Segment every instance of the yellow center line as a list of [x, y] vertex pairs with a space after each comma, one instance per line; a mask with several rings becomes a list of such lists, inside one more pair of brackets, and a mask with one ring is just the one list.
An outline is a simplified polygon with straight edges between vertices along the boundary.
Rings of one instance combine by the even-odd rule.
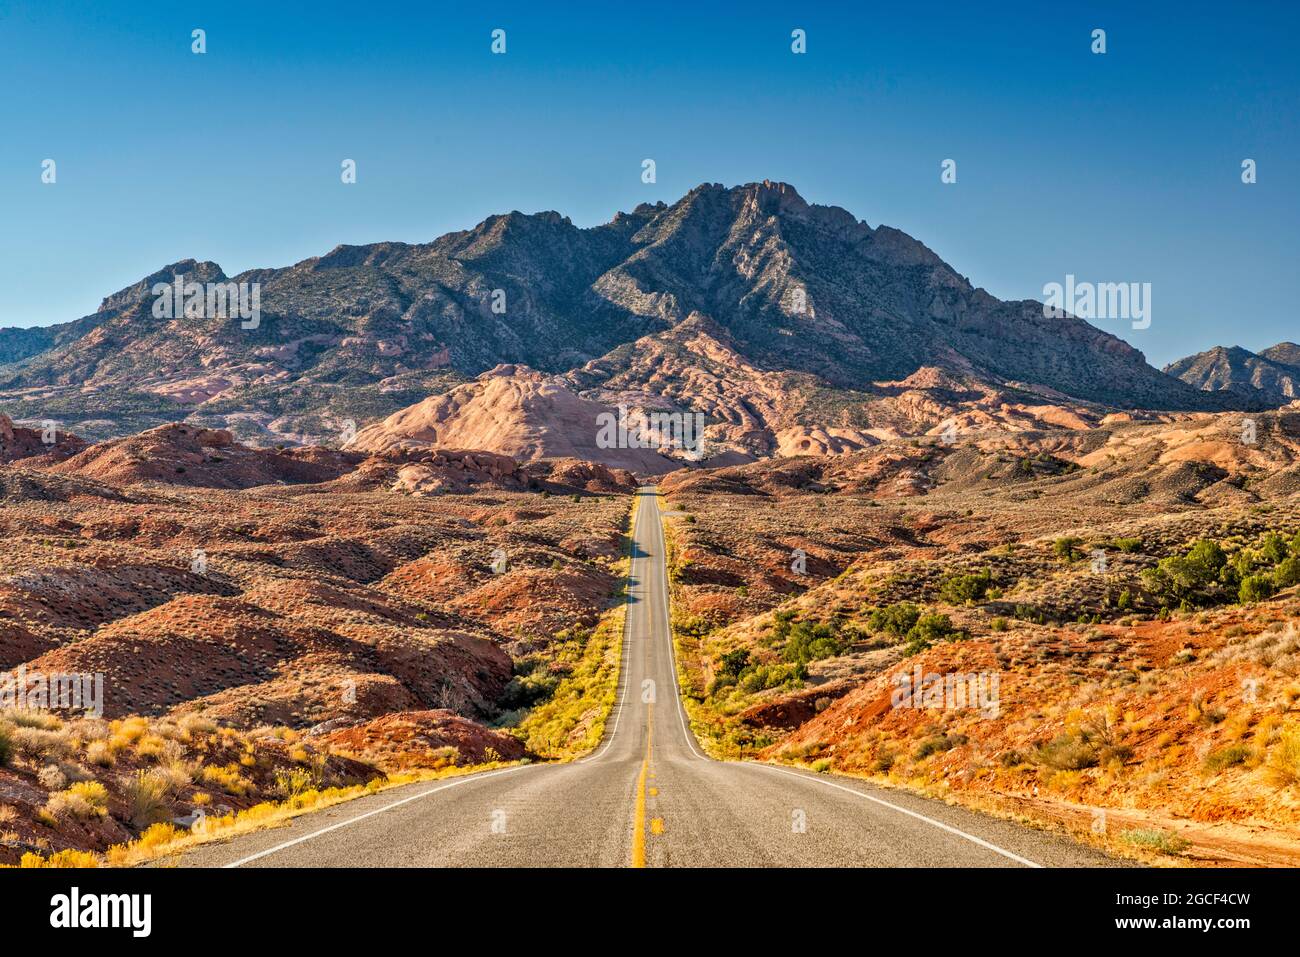
[[646, 867], [645, 852], [646, 783], [653, 739], [653, 704], [647, 704], [647, 746], [637, 783], [635, 807], [631, 867], [642, 868]]

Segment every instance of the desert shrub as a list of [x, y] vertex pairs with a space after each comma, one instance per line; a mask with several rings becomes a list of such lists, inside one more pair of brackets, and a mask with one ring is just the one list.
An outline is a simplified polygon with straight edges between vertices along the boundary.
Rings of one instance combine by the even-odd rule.
[[958, 734], [951, 735], [945, 734], [939, 734], [924, 738], [918, 745], [914, 753], [914, 759], [920, 761], [934, 754], [948, 751], [967, 742], [966, 736]]
[[1056, 770], [1075, 771], [1115, 761], [1125, 761], [1131, 756], [1132, 750], [1116, 740], [1112, 726], [1103, 718], [1097, 718], [1083, 724], [1075, 730], [1068, 730], [1050, 741], [1035, 747], [1030, 757], [1033, 762]]
[[116, 760], [111, 748], [106, 741], [92, 741], [86, 747], [86, 759], [93, 764], [103, 767], [110, 767], [114, 765]]
[[55, 714], [45, 711], [23, 708], [14, 708], [7, 711], [4, 716], [12, 724], [17, 727], [39, 729], [45, 731], [58, 731], [62, 726], [64, 722]]
[[541, 669], [535, 669], [528, 673], [515, 675], [504, 689], [499, 705], [503, 709], [514, 710], [529, 707], [538, 702], [550, 698], [560, 683], [561, 679], [560, 675]]
[[1204, 765], [1207, 770], [1213, 772], [1219, 772], [1229, 767], [1244, 763], [1251, 757], [1252, 751], [1247, 745], [1235, 744], [1211, 752], [1205, 757]]
[[174, 842], [181, 836], [181, 832], [171, 823], [160, 822], [148, 827], [142, 834], [139, 840], [140, 846], [147, 850], [155, 850], [166, 846]]
[[916, 624], [921, 615], [921, 610], [913, 604], [906, 601], [873, 610], [868, 620], [868, 626], [872, 631], [883, 632], [897, 638], [904, 638]]
[[165, 819], [169, 816], [166, 800], [167, 790], [166, 782], [150, 771], [141, 770], [128, 782], [124, 793], [128, 810], [128, 818], [134, 827], [143, 828]]
[[210, 719], [194, 714], [187, 714], [179, 718], [178, 723], [183, 732], [192, 737], [199, 734], [208, 734], [217, 731], [217, 724]]
[[67, 786], [67, 778], [58, 765], [50, 764], [41, 768], [37, 775], [38, 782], [48, 791], [58, 791]]
[[793, 664], [754, 664], [745, 669], [740, 678], [738, 684], [742, 691], [753, 694], [763, 690], [783, 686], [803, 679], [807, 672], [801, 662]]
[[674, 630], [682, 636], [694, 638], [702, 638], [714, 630], [709, 621], [701, 617], [695, 617], [674, 622]]
[[1275, 588], [1272, 576], [1265, 574], [1251, 574], [1241, 580], [1238, 593], [1238, 600], [1243, 603], [1263, 601], [1269, 598], [1274, 594]]
[[31, 852], [25, 853], [21, 858], [18, 867], [23, 868], [96, 868], [100, 866], [100, 859], [92, 852], [73, 849], [65, 849], [52, 854], [47, 858], [43, 858], [40, 854]]
[[810, 661], [836, 656], [842, 652], [844, 644], [835, 625], [825, 623], [811, 624], [807, 622], [799, 622], [791, 627], [781, 656], [787, 661], [806, 665]]
[[189, 786], [193, 780], [194, 772], [191, 766], [182, 761], [172, 761], [151, 770], [151, 774], [163, 783], [168, 794], [177, 794]]
[[275, 774], [275, 789], [278, 795], [287, 800], [294, 798], [313, 787], [312, 775], [307, 770], [299, 768], [279, 771]]
[[1294, 728], [1282, 733], [1278, 741], [1269, 752], [1265, 764], [1268, 780], [1275, 786], [1281, 788], [1292, 788], [1300, 786], [1300, 729]]
[[1276, 532], [1269, 532], [1263, 538], [1257, 548], [1257, 555], [1265, 563], [1269, 565], [1277, 565], [1288, 557], [1289, 550], [1287, 540], [1280, 534]]
[[49, 758], [54, 759], [68, 756], [71, 751], [71, 743], [65, 732], [29, 725], [18, 724], [11, 733], [16, 750], [24, 756], [33, 759]]
[[1017, 604], [1014, 608], [1012, 613], [1014, 618], [1020, 620], [1039, 624], [1043, 624], [1046, 619], [1045, 613], [1040, 609], [1032, 605], [1024, 604]]
[[1228, 712], [1224, 709], [1207, 703], [1204, 691], [1199, 690], [1193, 694], [1188, 706], [1188, 720], [1208, 726], [1220, 723], [1226, 719]]
[[1055, 556], [1066, 561], [1073, 561], [1084, 540], [1075, 536], [1065, 536], [1056, 539], [1053, 543], [1053, 552]]
[[1226, 553], [1218, 543], [1206, 538], [1195, 543], [1185, 555], [1165, 557], [1154, 567], [1143, 572], [1144, 581], [1157, 596], [1167, 602], [1193, 606], [1221, 600], [1227, 595], [1226, 586], [1234, 584], [1235, 570], [1229, 568]]
[[1143, 545], [1143, 541], [1138, 538], [1118, 538], [1113, 541], [1114, 547], [1121, 552], [1126, 553], [1134, 553], [1140, 551]]
[[995, 632], [1004, 632], [1008, 630], [1008, 620], [1004, 617], [994, 617], [990, 623], [990, 629]]
[[57, 819], [89, 820], [107, 814], [108, 792], [104, 785], [95, 781], [86, 781], [74, 784], [68, 788], [51, 795], [45, 806], [45, 813]]
[[16, 746], [13, 735], [12, 727], [7, 724], [0, 723], [0, 767], [5, 767], [10, 764], [16, 750]]
[[211, 786], [216, 787], [234, 796], [240, 796], [246, 793], [250, 786], [250, 782], [240, 774], [237, 766], [233, 764], [225, 766], [208, 765], [204, 767], [200, 775], [202, 782]]
[[1124, 589], [1119, 594], [1116, 605], [1117, 609], [1122, 611], [1126, 611], [1132, 609], [1133, 601], [1131, 593], [1128, 589]]
[[750, 652], [744, 648], [724, 653], [720, 658], [716, 673], [719, 677], [728, 678], [733, 682], [738, 679], [750, 662]]
[[936, 641], [947, 639], [954, 640], [958, 633], [954, 628], [948, 615], [936, 613], [927, 613], [920, 616], [907, 634], [904, 655], [909, 656], [919, 653], [929, 647]]
[[1050, 741], [1034, 748], [1031, 758], [1035, 763], [1057, 770], [1078, 770], [1096, 766], [1100, 761], [1097, 747], [1081, 735], [1065, 733]]
[[1121, 835], [1122, 840], [1136, 846], [1169, 854], [1178, 854], [1190, 847], [1190, 842], [1178, 835], [1168, 832], [1152, 829], [1135, 829], [1126, 832]]
[[939, 596], [942, 600], [951, 604], [958, 605], [983, 599], [992, 585], [991, 570], [985, 569], [980, 572], [971, 574], [954, 575], [944, 580], [940, 587]]
[[1280, 589], [1285, 589], [1300, 583], [1300, 556], [1293, 555], [1284, 560], [1274, 569], [1273, 576], [1274, 584]]

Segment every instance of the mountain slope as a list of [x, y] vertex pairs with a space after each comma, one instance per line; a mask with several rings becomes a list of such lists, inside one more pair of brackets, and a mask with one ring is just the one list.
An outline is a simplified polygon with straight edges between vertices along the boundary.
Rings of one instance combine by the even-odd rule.
[[597, 442], [599, 416], [618, 412], [610, 407], [579, 397], [555, 379], [525, 367], [501, 366], [443, 395], [432, 396], [361, 431], [348, 445], [349, 449], [375, 453], [431, 447], [482, 449], [526, 461], [567, 458], [598, 462], [643, 473], [656, 474], [676, 469], [678, 464], [650, 449], [599, 448]]
[[600, 279], [596, 289], [632, 312], [677, 322], [698, 311], [724, 326], [747, 358], [767, 368], [811, 373], [842, 389], [870, 380], [900, 380], [923, 366], [934, 365], [996, 383], [1025, 383], [1085, 400], [1125, 407], [1208, 408], [1204, 401], [1146, 364], [1138, 350], [1076, 318], [1046, 319], [1038, 301], [1003, 302], [974, 287], [924, 245], [889, 226], [873, 229], [841, 208], [809, 205], [787, 184], [765, 182], [731, 189], [704, 184], [658, 215], [636, 237], [645, 247]]
[[1199, 389], [1231, 393], [1251, 401], [1269, 405], [1278, 405], [1300, 397], [1300, 346], [1284, 341], [1257, 354], [1240, 347], [1217, 347], [1177, 361], [1166, 367], [1164, 371]]
[[[364, 425], [503, 364], [524, 364], [548, 375], [580, 370], [584, 388], [599, 388], [597, 361], [618, 365], [619, 350], [648, 336], [667, 335], [694, 317], [706, 322], [747, 375], [799, 375], [804, 396], [816, 394], [838, 416], [873, 382], [897, 382], [928, 366], [965, 383], [1113, 406], [1182, 409], [1225, 409], [1234, 397], [1208, 396], [1148, 366], [1136, 349], [1078, 319], [1045, 319], [1036, 301], [1002, 302], [960, 276], [927, 247], [894, 228], [863, 224], [843, 209], [807, 204], [789, 185], [766, 182], [730, 188], [705, 183], [674, 204], [643, 204], [603, 225], [582, 230], [556, 212], [492, 216], [476, 227], [421, 244], [387, 243], [342, 247], [283, 269], [256, 269], [228, 278], [216, 264], [185, 259], [106, 298], [96, 314], [44, 330], [5, 330], [0, 347], [0, 413], [55, 418], [96, 439], [186, 418], [197, 426], [229, 429], [244, 442], [338, 441], [353, 422]], [[154, 318], [152, 286], [182, 275], [190, 281], [259, 283], [262, 314], [256, 328], [244, 329], [236, 318]], [[653, 374], [623, 369], [624, 386], [653, 392]], [[803, 416], [801, 428], [849, 427]]]

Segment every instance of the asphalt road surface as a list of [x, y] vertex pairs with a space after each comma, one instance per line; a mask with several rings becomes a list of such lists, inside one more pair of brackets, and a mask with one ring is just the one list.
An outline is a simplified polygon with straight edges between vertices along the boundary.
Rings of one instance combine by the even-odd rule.
[[638, 491], [627, 624], [618, 699], [602, 744], [586, 758], [571, 763], [525, 765], [390, 790], [296, 818], [290, 825], [199, 848], [181, 857], [180, 866], [271, 867], [633, 866], [882, 867], [982, 866], [1116, 866], [1119, 862], [1062, 838], [909, 794], [876, 788], [857, 780], [754, 763], [713, 761], [705, 756], [688, 728], [677, 690], [670, 631], [664, 537], [655, 489]]

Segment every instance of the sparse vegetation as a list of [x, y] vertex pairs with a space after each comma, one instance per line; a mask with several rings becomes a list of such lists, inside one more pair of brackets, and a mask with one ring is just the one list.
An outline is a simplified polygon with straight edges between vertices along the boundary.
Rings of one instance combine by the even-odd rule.
[[1122, 840], [1141, 849], [1154, 851], [1164, 854], [1175, 855], [1183, 853], [1190, 845], [1187, 840], [1175, 834], [1165, 831], [1153, 829], [1134, 829], [1124, 832], [1121, 836]]
[[943, 581], [939, 593], [941, 600], [956, 605], [976, 602], [984, 598], [992, 586], [992, 576], [988, 568], [976, 573], [951, 576]]

